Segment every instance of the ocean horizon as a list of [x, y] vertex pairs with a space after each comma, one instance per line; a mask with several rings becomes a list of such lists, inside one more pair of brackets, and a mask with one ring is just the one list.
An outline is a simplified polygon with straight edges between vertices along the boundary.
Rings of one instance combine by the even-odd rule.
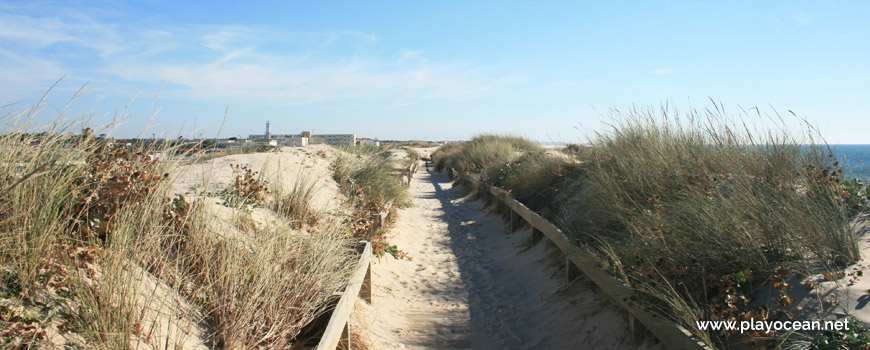
[[[832, 153], [838, 160], [843, 168], [846, 178], [856, 178], [864, 180], [870, 179], [870, 144], [832, 144], [828, 145]], [[539, 142], [544, 148], [560, 149], [572, 143], [558, 142]]]

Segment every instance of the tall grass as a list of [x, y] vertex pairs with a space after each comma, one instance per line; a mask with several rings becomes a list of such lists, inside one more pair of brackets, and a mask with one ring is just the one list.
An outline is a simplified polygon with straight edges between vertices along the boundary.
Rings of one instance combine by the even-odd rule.
[[436, 171], [443, 171], [451, 168], [463, 173], [471, 174], [488, 184], [501, 187], [510, 191], [511, 195], [534, 210], [541, 212], [547, 217], [552, 217], [559, 209], [558, 202], [553, 199], [564, 192], [581, 170], [578, 162], [572, 158], [554, 151], [547, 151], [535, 142], [514, 136], [504, 136], [487, 134], [474, 137], [470, 142], [447, 144], [432, 154], [436, 167]]
[[[285, 348], [295, 345], [304, 328], [327, 310], [334, 293], [346, 283], [354, 256], [353, 242], [339, 222], [323, 219], [311, 221], [307, 202], [314, 190], [301, 179], [295, 188], [279, 194], [272, 206], [292, 220], [242, 231], [233, 229], [228, 217], [214, 215], [215, 198], [201, 197], [191, 202], [170, 192], [174, 160], [150, 160], [148, 153], [173, 154], [172, 150], [135, 149], [69, 131], [71, 123], [60, 121], [44, 133], [29, 133], [39, 107], [7, 112], [0, 140], [0, 290], [1, 347], [23, 348], [56, 347], [111, 349], [139, 347], [186, 348], [188, 338], [197, 338], [217, 348]], [[308, 224], [307, 231], [297, 231], [292, 221], [301, 215]], [[61, 335], [50, 339], [45, 335], [51, 332]]]
[[[320, 221], [323, 214], [313, 209], [310, 204], [314, 198], [317, 190], [317, 183], [315, 179], [302, 168], [297, 174], [294, 182], [291, 188], [287, 189], [279, 186], [273, 190], [273, 210], [282, 215], [289, 220], [294, 228], [313, 227]], [[277, 179], [275, 183], [280, 183], [281, 179]]]
[[404, 256], [402, 252], [396, 247], [389, 244], [385, 239], [386, 224], [390, 222], [395, 215], [397, 206], [407, 199], [407, 189], [402, 183], [400, 169], [405, 166], [396, 164], [389, 158], [389, 153], [386, 149], [356, 146], [351, 148], [339, 148], [348, 152], [337, 157], [332, 165], [334, 179], [338, 182], [340, 189], [347, 197], [353, 210], [350, 220], [351, 231], [356, 237], [372, 242], [374, 251], [377, 255], [388, 251], [398, 257]]
[[411, 161], [415, 161], [420, 159], [421, 155], [417, 151], [410, 147], [403, 147], [408, 157]]
[[402, 202], [407, 195], [407, 191], [401, 183], [401, 179], [397, 175], [393, 162], [388, 158], [389, 153], [377, 148], [367, 148], [375, 146], [366, 146], [366, 148], [355, 148], [348, 154], [341, 155], [333, 162], [334, 178], [345, 192], [357, 192], [372, 200], [385, 204]]
[[504, 136], [492, 134], [484, 134], [475, 137], [470, 141], [464, 143], [452, 144], [442, 147], [434, 154], [436, 170], [441, 171], [452, 168], [464, 174], [469, 173], [481, 174], [484, 179], [494, 180], [498, 178], [503, 167], [519, 156], [530, 153], [538, 153], [542, 151], [541, 145], [515, 136]]
[[255, 232], [247, 239], [247, 245], [240, 245], [237, 241], [218, 239], [213, 236], [191, 237], [191, 254], [195, 259], [194, 276], [199, 285], [203, 306], [214, 334], [214, 345], [225, 348], [286, 347], [293, 345], [299, 332], [311, 321], [325, 311], [333, 291], [340, 288], [348, 276], [352, 258], [350, 242], [338, 226], [321, 228], [307, 235], [294, 234], [290, 230], [273, 227]]
[[[485, 135], [464, 143], [448, 145], [434, 154], [438, 170], [453, 168], [510, 190], [516, 198], [549, 217], [589, 250], [592, 257], [643, 294], [652, 308], [692, 329], [694, 319], [731, 319], [779, 317], [777, 311], [760, 315], [751, 303], [753, 287], [786, 279], [791, 271], [810, 272], [811, 266], [822, 264], [832, 271], [861, 258], [849, 223], [852, 216], [842, 172], [824, 144], [816, 143], [813, 129], [807, 126], [797, 136], [785, 128], [782, 119], [772, 118], [764, 123], [776, 125], [767, 129], [756, 129], [739, 120], [732, 120], [717, 109], [680, 115], [672, 111], [632, 111], [616, 114], [609, 128], [596, 134], [589, 146], [572, 148], [567, 157], [551, 156], [516, 139]], [[788, 313], [792, 311], [787, 285], [777, 284], [782, 295], [766, 307]], [[727, 344], [727, 334], [709, 334], [695, 330], [701, 338]]]
[[664, 251], [672, 263], [686, 263], [702, 254], [707, 271], [724, 272], [728, 270], [749, 268], [755, 271], [769, 271], [771, 262], [806, 258], [805, 252], [822, 261], [838, 265], [858, 259], [857, 245], [848, 228], [849, 218], [838, 195], [840, 175], [822, 171], [832, 165], [824, 147], [814, 144], [812, 140], [797, 140], [784, 132], [760, 138], [713, 115], [695, 122], [658, 118], [648, 114], [629, 114], [606, 133], [599, 134], [593, 145], [594, 155], [585, 159], [585, 180], [596, 190], [591, 195], [573, 202], [576, 207], [570, 211], [582, 213], [587, 225], [600, 230], [596, 238], [622, 242], [626, 251], [644, 251], [646, 256], [661, 256]]
[[[748, 304], [731, 309], [721, 307], [729, 295], [752, 298], [746, 285], [760, 285], [777, 278], [776, 272], [783, 267], [809, 273], [811, 265], [821, 263], [833, 269], [860, 259], [855, 237], [849, 227], [850, 217], [843, 198], [842, 175], [824, 145], [816, 144], [814, 138], [797, 138], [784, 129], [758, 133], [717, 113], [694, 114], [687, 117], [632, 111], [596, 137], [585, 163], [583, 180], [593, 189], [586, 196], [576, 197], [564, 208], [565, 219], [576, 236], [594, 246], [598, 242], [606, 242], [614, 254], [608, 255], [607, 263], [628, 279], [629, 283], [672, 305], [700, 305], [704, 319], [726, 319], [754, 314]], [[791, 302], [784, 289], [779, 307], [788, 312]], [[675, 317], [685, 310], [672, 310], [668, 316]], [[663, 285], [676, 286], [663, 290]]]

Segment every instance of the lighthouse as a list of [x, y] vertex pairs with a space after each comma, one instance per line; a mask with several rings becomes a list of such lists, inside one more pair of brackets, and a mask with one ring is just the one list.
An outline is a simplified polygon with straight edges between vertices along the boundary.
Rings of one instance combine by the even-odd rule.
[[266, 128], [265, 137], [266, 141], [271, 140], [271, 130], [270, 123], [268, 120], [266, 123]]

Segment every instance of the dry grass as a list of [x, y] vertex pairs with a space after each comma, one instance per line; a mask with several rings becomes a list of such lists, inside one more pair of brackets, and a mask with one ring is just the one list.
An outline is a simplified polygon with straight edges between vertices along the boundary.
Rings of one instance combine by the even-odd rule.
[[[312, 178], [308, 173], [305, 172], [303, 167], [296, 176], [296, 179], [289, 190], [278, 187], [273, 192], [273, 210], [282, 215], [290, 221], [292, 226], [297, 229], [316, 226], [324, 214], [316, 211], [310, 206], [317, 190], [316, 183], [316, 179]], [[279, 182], [282, 180], [278, 179], [275, 181]]]
[[396, 164], [388, 158], [389, 154], [387, 150], [371, 146], [364, 147], [338, 148], [348, 152], [339, 156], [332, 164], [333, 176], [346, 196], [353, 209], [350, 225], [351, 232], [358, 238], [372, 242], [374, 252], [379, 255], [388, 252], [398, 257], [405, 255], [395, 246], [389, 244], [384, 237], [387, 229], [386, 225], [395, 215], [397, 206], [405, 201], [407, 197], [407, 189], [401, 182], [401, 172], [396, 171], [396, 167], [405, 167]]
[[[69, 134], [69, 124], [58, 122], [44, 133], [30, 133], [38, 106], [31, 110], [12, 110], [3, 115], [5, 125], [0, 141], [0, 318], [4, 322], [0, 337], [0, 348], [72, 347], [106, 349], [145, 347], [188, 348], [196, 345], [229, 348], [283, 348], [294, 345], [303, 328], [327, 310], [333, 292], [345, 284], [354, 255], [353, 242], [339, 222], [317, 217], [307, 204], [314, 189], [302, 180], [288, 192], [279, 193], [272, 207], [291, 219], [264, 227], [244, 224], [245, 230], [234, 229], [229, 217], [216, 217], [211, 207], [217, 198], [200, 197], [190, 202], [169, 192], [171, 178], [164, 175], [176, 164], [172, 160], [150, 161], [148, 153], [172, 154], [171, 150], [132, 149], [106, 143], [87, 134]], [[306, 221], [306, 231], [297, 230], [296, 220]]]
[[[777, 117], [767, 120], [780, 128], [756, 130], [715, 110], [679, 115], [672, 111], [635, 110], [615, 114], [611, 128], [598, 134], [589, 146], [570, 147], [569, 158], [548, 157], [540, 150], [515, 139], [490, 136], [475, 137], [473, 141], [445, 146], [434, 155], [439, 170], [454, 168], [510, 190], [516, 198], [549, 217], [588, 249], [592, 257], [641, 292], [648, 306], [692, 329], [696, 319], [774, 319], [791, 313], [788, 288], [780, 287], [782, 295], [763, 312], [751, 303], [751, 288], [783, 280], [794, 271], [807, 272], [812, 264], [828, 265], [833, 270], [860, 258], [855, 238], [848, 225], [855, 206], [839, 168], [825, 145], [815, 143], [812, 137], [795, 138]], [[708, 334], [696, 330], [699, 336], [722, 346], [732, 341], [727, 334]], [[815, 134], [808, 126], [804, 134]]]

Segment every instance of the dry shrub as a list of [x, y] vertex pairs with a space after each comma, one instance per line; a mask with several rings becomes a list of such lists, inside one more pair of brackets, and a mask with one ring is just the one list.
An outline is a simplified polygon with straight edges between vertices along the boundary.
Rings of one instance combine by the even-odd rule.
[[249, 205], [256, 206], [264, 204], [265, 197], [269, 190], [266, 181], [262, 180], [259, 173], [247, 167], [247, 165], [235, 164], [231, 164], [235, 178], [228, 188], [222, 192], [227, 206], [238, 206]]
[[167, 174], [159, 174], [158, 162], [151, 159], [144, 150], [133, 150], [122, 144], [109, 144], [100, 142], [100, 145], [87, 156], [87, 176], [72, 183], [74, 190], [72, 201], [74, 215], [73, 222], [74, 229], [87, 237], [96, 237], [104, 241], [117, 220], [117, 213], [127, 205], [143, 201]]

